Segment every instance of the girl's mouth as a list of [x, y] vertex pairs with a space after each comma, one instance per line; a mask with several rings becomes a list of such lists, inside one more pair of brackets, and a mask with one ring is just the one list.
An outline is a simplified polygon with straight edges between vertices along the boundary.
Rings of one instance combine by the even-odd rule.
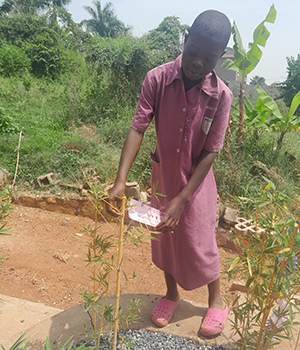
[[188, 75], [195, 77], [197, 79], [203, 78], [202, 77], [201, 72], [197, 71], [196, 72], [188, 68], [187, 70], [188, 70], [190, 74]]

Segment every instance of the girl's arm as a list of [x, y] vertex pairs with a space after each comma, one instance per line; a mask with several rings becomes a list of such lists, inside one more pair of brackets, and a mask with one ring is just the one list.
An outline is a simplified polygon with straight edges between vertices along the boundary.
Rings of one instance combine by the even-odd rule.
[[155, 229], [162, 232], [168, 231], [174, 229], [178, 225], [180, 217], [186, 205], [189, 201], [206, 176], [211, 167], [216, 156], [216, 152], [203, 151], [200, 157], [199, 162], [194, 171], [190, 179], [186, 185], [178, 195], [164, 206], [161, 209], [165, 214], [163, 219], [159, 225]]
[[[138, 152], [140, 148], [144, 134], [134, 129], [130, 128], [123, 146], [122, 152], [119, 165], [118, 173], [113, 187], [109, 191], [109, 197], [106, 204], [106, 211], [113, 216], [120, 216], [120, 212], [116, 209], [119, 209], [121, 205], [121, 199], [125, 191], [125, 184], [127, 176]], [[114, 204], [116, 201], [116, 206], [114, 209]]]

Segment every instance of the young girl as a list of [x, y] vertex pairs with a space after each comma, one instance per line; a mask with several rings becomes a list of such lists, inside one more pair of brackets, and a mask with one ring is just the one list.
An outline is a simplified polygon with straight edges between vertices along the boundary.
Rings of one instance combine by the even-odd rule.
[[[154, 116], [157, 140], [156, 151], [150, 155], [153, 161], [151, 184], [157, 186], [157, 193], [164, 193], [167, 197], [152, 198], [151, 205], [161, 210], [164, 214], [161, 223], [154, 229], [162, 232], [152, 244], [152, 260], [165, 274], [167, 292], [152, 311], [151, 316], [153, 322], [160, 327], [167, 325], [179, 302], [177, 284], [186, 290], [191, 290], [208, 284], [209, 298], [209, 308], [200, 329], [201, 335], [208, 336], [218, 334], [223, 330], [228, 314], [228, 308], [224, 306], [220, 293], [219, 268], [219, 258], [215, 235], [217, 192], [212, 166], [216, 153], [222, 149], [223, 141], [228, 123], [232, 96], [231, 92], [217, 76], [213, 70], [226, 47], [231, 33], [231, 26], [227, 16], [217, 11], [209, 10], [200, 14], [195, 20], [185, 41], [183, 54], [174, 61], [158, 67], [148, 72], [143, 84], [138, 106], [123, 148], [116, 180], [109, 194], [109, 204], [122, 197], [125, 189], [125, 183], [128, 173], [142, 142], [144, 132]], [[108, 204], [106, 208], [111, 215], [117, 216], [120, 214]]]

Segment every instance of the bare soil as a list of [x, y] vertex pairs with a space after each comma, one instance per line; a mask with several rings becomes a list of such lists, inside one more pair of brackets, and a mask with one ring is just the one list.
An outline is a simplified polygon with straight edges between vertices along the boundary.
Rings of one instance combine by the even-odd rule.
[[[66, 309], [83, 302], [83, 297], [79, 294], [86, 290], [91, 292], [93, 283], [91, 279], [91, 267], [86, 267], [86, 257], [87, 251], [86, 242], [90, 240], [89, 236], [82, 232], [82, 226], [86, 227], [94, 224], [93, 220], [84, 217], [68, 215], [54, 212], [49, 212], [34, 208], [24, 207], [16, 204], [8, 219], [11, 236], [0, 236], [0, 255], [8, 258], [0, 267], [1, 294], [44, 304], [62, 309]], [[150, 242], [138, 248], [132, 245], [124, 247], [122, 267], [128, 277], [134, 270], [137, 278], [126, 281], [124, 276], [121, 282], [121, 293], [128, 293], [165, 294], [165, 286], [163, 274], [151, 261]], [[189, 292], [180, 289], [181, 298], [206, 303], [208, 296], [206, 286]], [[100, 232], [108, 235], [117, 232], [117, 224], [100, 223]], [[229, 290], [231, 285], [222, 277], [221, 284], [222, 295], [230, 300], [235, 294]], [[220, 248], [221, 269], [225, 268], [221, 265], [227, 258], [236, 257], [233, 253]], [[114, 287], [110, 290], [110, 294], [115, 294]], [[110, 284], [114, 286], [114, 279]]]

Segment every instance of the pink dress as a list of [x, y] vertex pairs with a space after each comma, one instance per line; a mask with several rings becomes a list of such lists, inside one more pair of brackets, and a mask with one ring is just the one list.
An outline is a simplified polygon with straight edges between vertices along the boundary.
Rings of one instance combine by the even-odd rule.
[[[152, 187], [157, 185], [157, 193], [164, 193], [167, 197], [152, 198], [152, 206], [159, 208], [177, 195], [187, 183], [194, 170], [202, 150], [217, 152], [221, 150], [229, 118], [232, 94], [225, 84], [212, 72], [205, 77], [200, 94], [200, 83], [185, 93], [181, 70], [181, 55], [176, 60], [151, 70], [147, 75], [144, 81], [138, 105], [131, 127], [143, 133], [155, 115], [157, 143], [155, 153], [151, 153], [153, 164], [151, 181]], [[157, 240], [152, 241], [152, 260], [160, 269], [173, 275], [178, 284], [186, 290], [191, 290], [215, 281], [219, 276], [219, 256], [215, 236], [215, 230], [217, 199], [217, 190], [212, 168], [206, 177], [184, 209], [178, 225], [173, 232], [157, 235]]]

